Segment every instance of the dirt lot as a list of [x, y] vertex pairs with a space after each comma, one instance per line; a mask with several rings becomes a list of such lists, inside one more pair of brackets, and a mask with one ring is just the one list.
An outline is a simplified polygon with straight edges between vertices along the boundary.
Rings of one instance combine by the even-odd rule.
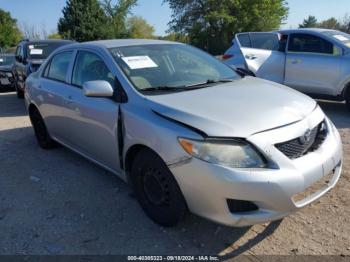
[[222, 227], [194, 216], [190, 216], [179, 227], [172, 229], [165, 229], [154, 224], [145, 216], [129, 188], [119, 179], [66, 149], [62, 148], [47, 152], [40, 149], [37, 145], [22, 101], [18, 100], [14, 93], [2, 93], [0, 99], [0, 254], [158, 254], [220, 254], [229, 257], [241, 254], [278, 254], [282, 255], [295, 254], [321, 254], [350, 255], [350, 115], [342, 103], [320, 102], [321, 106], [339, 128], [344, 142], [345, 160], [343, 175], [336, 188], [319, 201], [282, 221], [248, 228], [232, 228]]

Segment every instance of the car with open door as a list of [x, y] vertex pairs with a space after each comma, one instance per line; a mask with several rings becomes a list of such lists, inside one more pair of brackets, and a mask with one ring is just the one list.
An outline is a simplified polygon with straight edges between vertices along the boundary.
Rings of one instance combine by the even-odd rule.
[[[340, 101], [346, 101], [350, 110], [350, 35], [339, 31], [326, 29], [298, 29], [296, 30], [282, 30], [278, 32], [265, 32], [259, 33], [255, 32], [238, 34], [235, 37], [235, 41], [240, 48], [241, 54], [245, 61], [246, 68], [259, 77], [289, 86], [299, 91], [310, 95], [315, 98], [322, 98]], [[225, 63], [238, 66], [242, 64], [230, 59]]]
[[58, 48], [64, 45], [73, 43], [72, 41], [66, 40], [38, 40], [34, 41], [26, 40], [22, 40], [17, 46], [15, 56], [14, 75], [15, 83], [15, 87], [18, 98], [23, 98], [24, 96], [25, 82], [27, 77], [32, 73], [37, 71], [40, 66], [51, 53]]
[[196, 48], [180, 43], [155, 40], [106, 40], [64, 46], [54, 52], [35, 73], [31, 74], [26, 81], [25, 102], [38, 143], [43, 149], [50, 149], [59, 143], [78, 153], [128, 182], [134, 190], [141, 206], [152, 220], [164, 226], [172, 226], [179, 222], [189, 210], [196, 214], [219, 223], [232, 226], [245, 226], [279, 219], [312, 203], [332, 189], [340, 178], [342, 166], [342, 144], [337, 130], [314, 100], [292, 89], [276, 83], [238, 73], [214, 57]]

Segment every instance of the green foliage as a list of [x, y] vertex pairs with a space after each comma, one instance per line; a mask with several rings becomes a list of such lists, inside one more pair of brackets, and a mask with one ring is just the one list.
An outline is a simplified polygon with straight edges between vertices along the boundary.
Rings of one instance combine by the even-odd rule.
[[157, 38], [160, 40], [175, 41], [177, 42], [188, 43], [189, 43], [189, 41], [188, 36], [184, 34], [180, 34], [173, 32], [172, 32], [165, 36], [161, 36]]
[[112, 0], [102, 0], [101, 4], [106, 15], [108, 20], [108, 25], [109, 31], [108, 33], [110, 38], [124, 38], [129, 37], [126, 22], [127, 17], [130, 13], [132, 7], [136, 6], [138, 0], [118, 0], [116, 4], [112, 4]]
[[306, 19], [304, 19], [303, 23], [299, 25], [299, 28], [313, 28], [318, 27], [318, 23], [316, 17], [311, 15]]
[[62, 36], [58, 33], [52, 33], [48, 35], [47, 38], [50, 39], [62, 39]]
[[63, 17], [59, 19], [58, 25], [58, 29], [59, 33], [63, 38], [67, 39], [71, 39], [82, 42], [85, 41], [95, 40], [108, 38], [108, 34], [107, 25], [108, 20], [98, 0], [67, 0], [66, 5], [63, 9]]
[[341, 28], [340, 24], [336, 18], [332, 17], [332, 18], [325, 20], [318, 24], [318, 27], [323, 28], [331, 29], [335, 29], [337, 30]]
[[17, 25], [17, 20], [12, 18], [9, 12], [3, 11], [5, 10], [0, 9], [0, 48], [8, 48], [17, 44], [20, 40], [22, 36], [22, 35]]
[[266, 31], [278, 29], [280, 25], [287, 17], [288, 11], [287, 2], [283, 0], [223, 0], [219, 1], [215, 0], [163, 0], [167, 2], [172, 10], [172, 21], [170, 22], [171, 30], [177, 33], [187, 35], [191, 44], [193, 44], [214, 54], [220, 54], [230, 46], [233, 37], [235, 33], [247, 31]]
[[128, 34], [130, 38], [141, 39], [147, 39], [154, 38], [154, 34], [155, 30], [154, 27], [147, 23], [147, 21], [141, 17], [135, 16], [131, 17], [127, 20], [127, 28]]

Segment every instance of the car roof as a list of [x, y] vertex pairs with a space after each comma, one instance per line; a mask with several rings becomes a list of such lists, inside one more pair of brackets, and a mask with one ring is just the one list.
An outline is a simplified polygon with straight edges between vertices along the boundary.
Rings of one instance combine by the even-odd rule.
[[28, 40], [22, 41], [29, 44], [42, 44], [59, 43], [63, 43], [61, 44], [67, 43], [65, 44], [75, 43], [75, 42], [70, 40], [54, 39], [50, 39], [46, 40], [32, 40], [26, 41]]
[[302, 28], [298, 29], [288, 29], [280, 30], [277, 32], [284, 33], [307, 33], [312, 32], [319, 33], [333, 31], [333, 32], [337, 32], [337, 30], [330, 29], [318, 28]]
[[116, 39], [112, 40], [103, 40], [86, 42], [82, 43], [78, 43], [74, 44], [75, 47], [88, 46], [97, 46], [107, 48], [107, 49], [112, 48], [127, 46], [148, 45], [172, 44], [180, 44], [182, 43], [167, 41], [162, 40], [144, 39]]

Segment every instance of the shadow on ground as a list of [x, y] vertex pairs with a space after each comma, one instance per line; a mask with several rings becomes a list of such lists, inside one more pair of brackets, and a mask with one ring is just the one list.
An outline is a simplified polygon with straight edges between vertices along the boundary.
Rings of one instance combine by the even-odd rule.
[[18, 99], [15, 92], [0, 92], [0, 117], [10, 117], [23, 116], [27, 115], [24, 104], [24, 100], [22, 99]]
[[261, 226], [261, 232], [254, 231], [252, 238], [242, 242], [243, 237], [252, 232], [250, 228], [231, 228], [218, 225], [192, 215], [188, 216], [182, 224], [175, 228], [163, 228], [151, 222], [143, 212], [129, 187], [118, 178], [63, 147], [49, 151], [41, 150], [36, 143], [31, 127], [0, 131], [0, 230], [2, 236], [0, 240], [0, 254], [79, 254], [83, 255], [94, 254], [133, 254], [168, 255], [181, 254], [186, 255], [203, 254], [216, 255], [221, 253], [227, 258], [242, 254], [272, 234], [281, 222], [270, 223], [267, 227]]
[[319, 100], [318, 102], [321, 107], [326, 114], [332, 121], [336, 126], [337, 128], [342, 129], [349, 128], [350, 126], [350, 112], [347, 108], [345, 104], [346, 103], [341, 102], [327, 101], [323, 100]]

